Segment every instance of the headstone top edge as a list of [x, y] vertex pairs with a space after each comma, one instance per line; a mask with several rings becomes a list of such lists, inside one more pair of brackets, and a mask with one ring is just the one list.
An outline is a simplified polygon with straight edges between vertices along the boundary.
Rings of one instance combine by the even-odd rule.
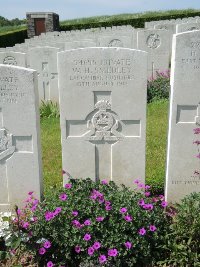
[[28, 73], [36, 73], [37, 71], [33, 69], [29, 68], [28, 68], [17, 66], [10, 65], [0, 64], [0, 68], [8, 69], [12, 69], [15, 70], [13, 69], [25, 71]]

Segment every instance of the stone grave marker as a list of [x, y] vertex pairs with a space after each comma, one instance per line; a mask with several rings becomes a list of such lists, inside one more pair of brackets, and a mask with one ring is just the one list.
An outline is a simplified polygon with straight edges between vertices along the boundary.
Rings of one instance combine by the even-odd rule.
[[114, 34], [106, 36], [101, 36], [99, 37], [97, 42], [99, 47], [119, 47], [128, 48], [132, 48], [132, 34], [129, 34], [129, 36], [123, 36], [119, 34]]
[[154, 29], [150, 30], [151, 29], [147, 30], [138, 31], [137, 36], [137, 49], [142, 50], [148, 52], [148, 78], [151, 77], [155, 77], [157, 71], [163, 71], [169, 68], [170, 56], [170, 47], [171, 33], [166, 30], [156, 30]]
[[24, 53], [10, 51], [6, 51], [4, 52], [0, 52], [0, 64], [12, 65], [16, 66], [25, 67], [27, 66], [27, 63], [26, 54]]
[[27, 197], [28, 191], [34, 191], [37, 197], [40, 197], [42, 188], [41, 183], [42, 176], [40, 142], [39, 117], [39, 113], [37, 89], [37, 77], [36, 72], [32, 70], [14, 66], [0, 65], [0, 149], [0, 211], [7, 211], [13, 208], [15, 204], [22, 206], [23, 202]]
[[194, 31], [192, 32], [187, 32], [174, 35], [173, 44], [171, 76], [171, 96], [169, 122], [168, 145], [167, 160], [166, 183], [166, 199], [171, 202], [180, 201], [184, 196], [196, 191], [200, 191], [200, 175], [194, 171], [199, 171], [199, 160], [196, 156], [199, 154], [197, 146], [192, 143], [199, 139], [200, 136], [194, 134], [194, 128], [200, 127], [200, 60], [200, 31]]
[[187, 31], [199, 30], [200, 28], [200, 22], [196, 23], [195, 22], [191, 23], [184, 23], [176, 25], [176, 33], [186, 32]]
[[[125, 184], [128, 186], [133, 186], [133, 179], [138, 178], [144, 181], [145, 175], [145, 138], [146, 116], [146, 81], [147, 57], [146, 52], [121, 48], [82, 48], [84, 49], [71, 50], [59, 53], [58, 58], [60, 105], [61, 118], [62, 150], [63, 168], [68, 174], [74, 178], [85, 178], [89, 177], [94, 180], [99, 179], [105, 179], [112, 180], [119, 184]], [[66, 176], [63, 181], [66, 182]]]
[[39, 98], [40, 102], [41, 100], [45, 101], [50, 100], [57, 102], [59, 101], [58, 84], [58, 80], [57, 59], [57, 54], [60, 50], [58, 48], [50, 47], [36, 47], [29, 50], [29, 63], [31, 68], [37, 70], [38, 74], [38, 82]]
[[65, 50], [75, 49], [79, 48], [90, 47], [96, 47], [96, 43], [92, 41], [73, 41], [69, 42], [66, 42], [65, 45]]

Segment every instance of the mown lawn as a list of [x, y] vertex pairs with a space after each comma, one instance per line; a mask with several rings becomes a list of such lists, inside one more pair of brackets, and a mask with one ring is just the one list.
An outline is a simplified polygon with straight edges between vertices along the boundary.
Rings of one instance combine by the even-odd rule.
[[[166, 151], [167, 138], [168, 116], [168, 102], [166, 101], [153, 102], [155, 103], [148, 104], [147, 113], [147, 124], [146, 165], [146, 180], [148, 184], [156, 186], [163, 186], [164, 184], [165, 169]], [[42, 150], [43, 152], [43, 164], [44, 182], [45, 190], [50, 187], [62, 184], [62, 168], [61, 151], [60, 130], [59, 119], [49, 118], [50, 119], [44, 118], [41, 121]]]

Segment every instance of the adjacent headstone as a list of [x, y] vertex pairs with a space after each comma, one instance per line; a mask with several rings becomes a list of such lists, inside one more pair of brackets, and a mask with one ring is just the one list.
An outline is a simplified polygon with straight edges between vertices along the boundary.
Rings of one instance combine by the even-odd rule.
[[96, 43], [92, 41], [74, 41], [70, 42], [66, 42], [65, 45], [65, 50], [75, 49], [79, 48], [90, 47], [96, 47]]
[[200, 23], [181, 23], [183, 24], [178, 24], [176, 27], [176, 33], [186, 32], [188, 31], [199, 30], [200, 28]]
[[15, 204], [20, 206], [24, 205], [24, 201], [27, 197], [28, 191], [34, 191], [36, 196], [40, 198], [41, 192], [41, 180], [42, 176], [40, 142], [39, 117], [39, 113], [37, 89], [37, 75], [35, 71], [19, 67], [12, 66], [0, 65], [0, 211], [6, 211], [12, 209]]
[[104, 36], [100, 36], [98, 40], [98, 46], [103, 47], [117, 47], [132, 48], [132, 34], [131, 34], [128, 36], [123, 36], [116, 34], [117, 35]]
[[62, 142], [62, 149], [63, 169], [67, 172], [74, 178], [80, 178], [105, 179], [112, 180], [119, 184], [133, 185], [133, 179], [138, 177], [144, 181], [145, 173], [145, 138], [146, 116], [146, 81], [147, 57], [146, 52], [121, 48], [82, 48], [84, 49], [71, 50], [59, 53], [58, 58], [59, 87]]
[[0, 52], [0, 64], [11, 65], [23, 67], [26, 67], [27, 66], [26, 59], [26, 54], [24, 53], [16, 52], [12, 52], [7, 51], [3, 52]]
[[161, 71], [163, 71], [169, 68], [170, 56], [170, 47], [171, 33], [166, 30], [157, 30], [154, 29], [150, 30], [143, 30], [138, 32], [137, 35], [137, 49], [142, 50], [148, 52], [148, 78], [150, 77], [154, 77], [156, 76], [156, 72]]
[[200, 127], [200, 60], [200, 31], [193, 31], [174, 35], [171, 74], [171, 90], [170, 113], [169, 122], [168, 145], [167, 160], [166, 183], [166, 199], [171, 202], [180, 201], [184, 196], [196, 191], [200, 191], [199, 159], [196, 157], [199, 153], [196, 145], [192, 143], [197, 140], [199, 136], [195, 136], [194, 132], [194, 128]]
[[57, 54], [60, 50], [58, 48], [50, 47], [38, 47], [30, 49], [29, 54], [29, 63], [31, 68], [37, 70], [38, 74], [38, 81], [39, 99], [44, 101], [49, 100], [53, 100], [51, 101], [57, 102], [59, 101], [58, 84], [58, 80], [57, 59]]

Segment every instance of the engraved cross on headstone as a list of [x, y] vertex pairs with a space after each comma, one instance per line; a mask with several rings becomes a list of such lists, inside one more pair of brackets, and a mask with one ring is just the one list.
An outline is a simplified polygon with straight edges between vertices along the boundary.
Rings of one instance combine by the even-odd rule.
[[[4, 123], [3, 112], [1, 108], [0, 111], [0, 185], [1, 189], [5, 189], [0, 191], [3, 193], [0, 196], [0, 203], [5, 203], [6, 206], [9, 201], [9, 182], [8, 171], [7, 160], [9, 160], [15, 152], [24, 152], [28, 150], [30, 150], [27, 152], [32, 152], [32, 136], [14, 136], [4, 127]], [[25, 144], [22, 143], [25, 142]]]
[[49, 63], [47, 62], [43, 62], [42, 64], [42, 68], [41, 73], [38, 73], [38, 76], [42, 79], [43, 89], [43, 99], [46, 100], [50, 100], [51, 92], [51, 83], [50, 85], [51, 80], [53, 80], [57, 78], [58, 74], [59, 73], [51, 73], [49, 70]]
[[67, 139], [74, 138], [82, 138], [82, 142], [89, 142], [95, 146], [95, 173], [96, 179], [112, 179], [112, 147], [115, 143], [123, 141], [124, 138], [136, 137], [140, 136], [140, 120], [120, 120], [119, 116], [113, 111], [112, 112], [111, 100], [103, 99], [99, 99], [94, 106], [94, 110], [90, 112], [84, 121], [72, 120], [74, 121], [66, 121], [67, 125], [66, 127], [67, 131]]

